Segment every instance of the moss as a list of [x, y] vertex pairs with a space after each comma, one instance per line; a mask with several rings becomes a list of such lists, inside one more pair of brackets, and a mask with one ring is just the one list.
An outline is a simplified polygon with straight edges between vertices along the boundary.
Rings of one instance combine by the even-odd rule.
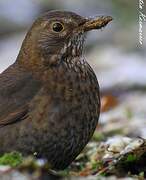
[[101, 161], [95, 161], [97, 162], [93, 162], [92, 165], [92, 169], [95, 170], [99, 170], [103, 168], [103, 162]]
[[133, 115], [133, 113], [130, 108], [126, 108], [125, 111], [126, 116], [128, 119], [128, 120], [132, 119]]
[[23, 159], [21, 154], [17, 152], [10, 152], [12, 153], [7, 153], [0, 157], [0, 165], [8, 165], [12, 167], [15, 167], [21, 164]]
[[104, 137], [103, 133], [98, 133], [96, 130], [92, 138], [93, 141], [100, 141], [105, 140], [105, 135]]
[[127, 157], [126, 161], [125, 162], [129, 163], [134, 162], [138, 160], [137, 156], [133, 154], [129, 154]]
[[113, 136], [116, 134], [120, 134], [123, 135], [123, 133], [124, 133], [122, 128], [117, 129], [119, 128], [115, 129], [114, 129], [106, 132], [105, 135], [106, 137]]
[[66, 170], [59, 171], [57, 174], [62, 177], [68, 177], [70, 174], [70, 169], [64, 169]]

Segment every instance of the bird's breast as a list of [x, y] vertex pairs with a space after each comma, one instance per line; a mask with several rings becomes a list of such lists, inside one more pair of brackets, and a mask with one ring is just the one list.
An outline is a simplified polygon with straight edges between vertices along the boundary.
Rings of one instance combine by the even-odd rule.
[[[78, 66], [71, 68], [67, 68], [66, 65], [57, 67], [50, 71], [45, 74], [44, 80], [50, 78], [46, 81], [44, 86], [38, 95], [35, 99], [32, 104], [37, 111], [34, 113], [35, 115], [39, 113], [39, 115], [40, 119], [45, 119], [41, 117], [42, 115], [46, 117], [46, 123], [54, 122], [59, 123], [63, 121], [65, 122], [61, 125], [67, 128], [69, 122], [72, 122], [76, 127], [78, 123], [81, 124], [85, 121], [90, 123], [90, 119], [98, 119], [99, 111], [100, 108], [99, 89], [98, 83], [95, 75], [93, 71], [88, 64], [78, 64]], [[38, 108], [35, 108], [36, 105], [40, 108]], [[44, 112], [41, 111], [42, 108]], [[36, 119], [35, 117], [31, 119]], [[40, 109], [40, 114], [39, 110]], [[52, 121], [51, 120], [52, 117]]]
[[95, 75], [93, 71], [86, 62], [77, 60], [68, 61], [70, 60], [68, 58], [67, 60], [63, 62], [63, 64], [57, 67], [55, 67], [50, 70], [45, 72], [44, 80], [46, 89], [52, 96], [60, 98], [63, 101], [82, 101], [86, 97], [87, 100], [90, 96], [90, 98], [93, 96], [98, 95], [98, 93], [99, 89], [97, 80]]

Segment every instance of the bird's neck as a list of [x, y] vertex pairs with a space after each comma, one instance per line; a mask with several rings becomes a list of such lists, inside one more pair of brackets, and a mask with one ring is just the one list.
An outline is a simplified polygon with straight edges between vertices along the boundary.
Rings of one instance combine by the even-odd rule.
[[[75, 93], [79, 93], [74, 91], [76, 86], [87, 79], [88, 73], [87, 74], [86, 62], [83, 57], [76, 56], [74, 57], [69, 56], [65, 57], [61, 57], [63, 58], [58, 60], [55, 54], [50, 56], [49, 55], [44, 58], [36, 48], [35, 50], [35, 46], [30, 46], [30, 44], [23, 44], [20, 52], [17, 59], [17, 63], [24, 68], [27, 69], [28, 72], [32, 72], [34, 78], [38, 80], [42, 83], [43, 87], [45, 93], [48, 93], [52, 95], [50, 96], [57, 98], [65, 100], [63, 101], [68, 101], [72, 99], [73, 98]], [[52, 66], [51, 67], [47, 67], [47, 61], [51, 61], [52, 62]], [[58, 64], [56, 64], [56, 61], [61, 62]], [[42, 64], [43, 60], [45, 64], [46, 62], [46, 65]], [[53, 62], [54, 60], [54, 64], [53, 66]]]
[[35, 71], [37, 72], [41, 72], [43, 67], [42, 68], [41, 61], [42, 60], [38, 60], [41, 58], [38, 50], [37, 49], [35, 41], [34, 43], [32, 43], [34, 42], [28, 43], [27, 38], [23, 41], [22, 46], [18, 55], [16, 62], [21, 66], [25, 68], [30, 71], [35, 72]]
[[16, 62], [22, 67], [27, 69], [27, 71], [31, 72], [39, 79], [45, 83], [49, 84], [53, 82], [53, 83], [52, 87], [57, 85], [55, 84], [60, 84], [62, 87], [61, 83], [64, 83], [65, 78], [70, 78], [72, 72], [73, 76], [77, 76], [77, 73], [81, 75], [86, 72], [84, 69], [86, 63], [81, 53], [82, 49], [77, 49], [74, 45], [74, 49], [70, 48], [71, 44], [67, 45], [69, 46], [63, 49], [65, 50], [66, 48], [67, 55], [65, 52], [48, 54], [50, 53], [45, 53], [38, 48], [38, 44], [32, 36], [30, 32], [30, 35], [29, 32], [23, 42], [21, 49]]

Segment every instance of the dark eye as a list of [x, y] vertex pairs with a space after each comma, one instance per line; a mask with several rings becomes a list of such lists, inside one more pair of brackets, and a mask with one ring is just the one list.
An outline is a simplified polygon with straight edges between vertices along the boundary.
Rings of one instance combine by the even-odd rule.
[[52, 27], [53, 31], [57, 32], [61, 32], [64, 28], [64, 27], [61, 23], [57, 22], [56, 22], [52, 24]]

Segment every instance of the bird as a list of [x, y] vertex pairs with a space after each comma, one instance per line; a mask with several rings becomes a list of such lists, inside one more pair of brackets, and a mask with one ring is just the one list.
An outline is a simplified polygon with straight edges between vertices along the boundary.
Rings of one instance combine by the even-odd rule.
[[112, 20], [112, 16], [107, 16], [83, 17], [73, 12], [54, 10], [49, 11], [38, 17], [26, 35], [16, 61], [0, 74], [0, 155], [14, 151], [22, 152], [22, 156], [33, 155], [39, 158], [47, 159], [51, 169], [59, 170], [68, 167], [84, 148], [91, 138], [97, 126], [100, 112], [100, 93], [98, 81], [94, 72], [90, 65], [88, 64], [84, 55], [84, 47], [87, 33], [92, 30], [100, 29], [106, 26]]

